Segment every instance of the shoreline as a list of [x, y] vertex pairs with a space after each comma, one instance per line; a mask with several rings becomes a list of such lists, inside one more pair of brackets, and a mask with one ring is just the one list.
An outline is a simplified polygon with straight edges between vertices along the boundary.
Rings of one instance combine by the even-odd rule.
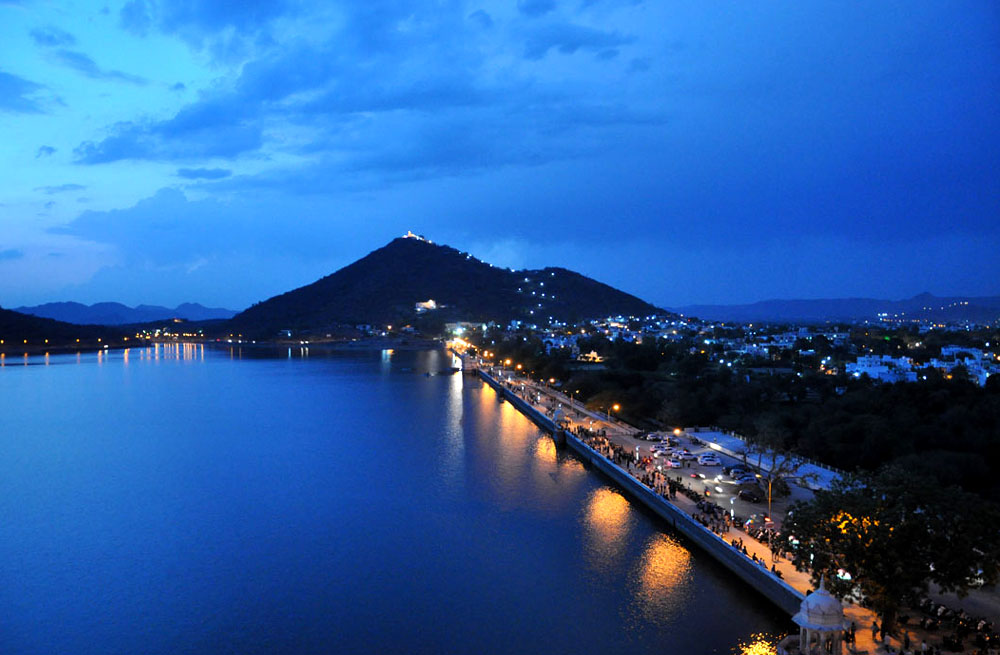
[[572, 433], [559, 429], [554, 422], [483, 370], [477, 369], [479, 376], [504, 399], [508, 401], [523, 415], [551, 435], [558, 447], [567, 447], [580, 459], [599, 471], [625, 493], [633, 502], [637, 502], [661, 518], [670, 528], [698, 546], [706, 553], [772, 603], [790, 616], [799, 610], [804, 594], [732, 548], [730, 544], [713, 533], [678, 506], [658, 494], [643, 483]]

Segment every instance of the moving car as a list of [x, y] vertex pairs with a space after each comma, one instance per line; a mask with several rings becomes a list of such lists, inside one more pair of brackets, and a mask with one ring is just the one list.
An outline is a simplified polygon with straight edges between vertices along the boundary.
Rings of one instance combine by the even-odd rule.
[[721, 461], [717, 455], [710, 453], [706, 453], [708, 454], [703, 454], [698, 457], [698, 464], [705, 466], [721, 466]]
[[749, 502], [753, 503], [757, 503], [761, 502], [762, 498], [760, 494], [756, 491], [751, 489], [741, 489], [737, 494], [740, 499]]

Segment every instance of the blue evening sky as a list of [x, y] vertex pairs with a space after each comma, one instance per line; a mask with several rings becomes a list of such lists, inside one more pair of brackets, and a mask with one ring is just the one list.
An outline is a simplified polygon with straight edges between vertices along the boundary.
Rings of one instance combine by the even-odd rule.
[[363, 0], [348, 2], [297, 0], [130, 0], [126, 2], [0, 0], [0, 306], [63, 300], [172, 304], [194, 301], [237, 309], [326, 275], [411, 229], [497, 264], [515, 267], [566, 266], [666, 306], [706, 302], [748, 302], [773, 297], [908, 296], [924, 291], [940, 294], [1000, 295], [1000, 4], [988, 0], [925, 2], [669, 2], [665, 0]]

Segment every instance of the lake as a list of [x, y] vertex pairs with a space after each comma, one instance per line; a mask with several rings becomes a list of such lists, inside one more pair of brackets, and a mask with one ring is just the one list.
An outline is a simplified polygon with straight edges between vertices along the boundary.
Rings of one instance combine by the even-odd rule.
[[425, 376], [452, 365], [446, 352], [333, 352], [307, 348], [242, 350], [181, 344], [112, 352], [2, 358], [0, 378], [0, 652], [21, 654], [246, 653], [728, 653], [755, 633], [788, 631], [789, 618], [705, 555], [676, 538], [652, 514], [632, 505], [599, 474], [588, 470], [480, 381], [460, 374]]

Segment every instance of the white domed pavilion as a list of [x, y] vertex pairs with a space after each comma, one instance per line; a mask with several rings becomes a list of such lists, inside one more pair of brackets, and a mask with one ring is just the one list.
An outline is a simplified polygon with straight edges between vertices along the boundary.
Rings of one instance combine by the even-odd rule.
[[842, 640], [846, 622], [841, 602], [825, 589], [825, 579], [821, 578], [820, 587], [806, 596], [800, 606], [800, 611], [791, 618], [800, 628], [798, 652], [802, 654], [817, 652], [838, 655], [842, 653]]

